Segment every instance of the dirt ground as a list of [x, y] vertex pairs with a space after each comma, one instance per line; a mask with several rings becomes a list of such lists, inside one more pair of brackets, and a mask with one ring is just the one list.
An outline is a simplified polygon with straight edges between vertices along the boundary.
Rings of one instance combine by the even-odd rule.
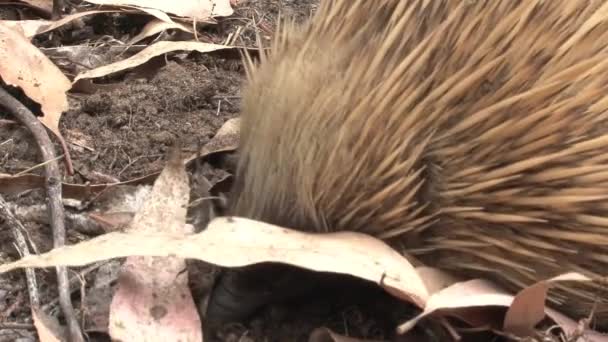
[[[194, 151], [208, 142], [228, 119], [240, 116], [239, 94], [244, 75], [239, 59], [193, 53], [185, 58], [172, 58], [151, 78], [136, 78], [128, 74], [123, 79], [113, 80], [112, 85], [93, 94], [70, 94], [70, 108], [62, 117], [60, 128], [68, 142], [76, 175], [64, 178], [66, 182], [79, 184], [129, 180], [159, 171], [163, 167], [165, 152], [176, 138], [181, 138], [187, 150]], [[351, 279], [328, 284], [322, 292], [315, 292], [291, 302], [277, 304], [265, 308], [248, 321], [223, 326], [213, 337], [218, 341], [306, 341], [314, 328], [327, 327], [338, 333], [361, 338], [384, 339], [390, 336], [395, 323], [414, 312], [408, 306], [397, 310], [398, 302], [375, 287]], [[316, 8], [317, 0], [250, 0], [238, 8], [234, 16], [220, 20], [219, 25], [208, 27], [208, 39], [219, 42], [253, 17], [265, 39], [271, 36], [279, 11], [283, 16], [305, 21]], [[15, 272], [0, 278], [0, 323], [0, 341], [29, 341], [35, 339], [28, 307], [27, 288], [22, 273]], [[27, 130], [18, 124], [0, 124], [0, 173], [16, 174], [39, 164], [38, 152]], [[190, 262], [190, 278], [195, 295], [202, 296], [207, 293], [217, 270], [213, 266]], [[102, 34], [118, 37], [136, 31], [142, 25], [136, 20], [106, 18], [95, 22]], [[59, 313], [54, 272], [39, 272], [42, 300], [53, 313]], [[47, 225], [34, 222], [25, 222], [32, 240], [41, 252], [52, 248], [51, 232]], [[0, 261], [20, 258], [12, 245], [12, 234], [4, 227], [0, 232]], [[34, 190], [7, 199], [21, 205], [42, 201], [42, 191]], [[241, 34], [243, 45], [254, 46], [254, 26], [247, 24]], [[66, 38], [45, 36], [36, 39], [40, 46], [61, 45]], [[97, 281], [99, 268], [84, 273], [85, 291]], [[67, 239], [71, 243], [92, 237], [69, 229]], [[76, 292], [73, 297], [80, 312], [96, 310], [80, 300]], [[92, 340], [108, 340], [106, 335], [89, 331]], [[229, 172], [224, 170], [207, 170], [212, 176]], [[428, 332], [423, 340], [441, 340]], [[11, 119], [1, 113], [0, 119]], [[40, 168], [30, 172], [40, 174]]]

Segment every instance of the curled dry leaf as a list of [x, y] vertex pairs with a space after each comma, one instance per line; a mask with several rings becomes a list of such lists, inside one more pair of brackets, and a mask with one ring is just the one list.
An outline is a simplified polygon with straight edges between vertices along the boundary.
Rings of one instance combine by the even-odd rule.
[[[149, 257], [129, 256], [122, 267], [118, 282], [118, 287], [111, 304], [109, 330], [113, 339], [127, 341], [177, 340], [182, 341], [202, 341], [201, 321], [193, 299], [188, 287], [188, 273], [184, 271], [186, 267], [185, 260], [177, 257]], [[168, 162], [156, 181], [150, 194], [136, 214], [128, 228], [129, 233], [147, 232], [151, 233], [162, 232], [183, 236], [192, 232], [186, 224], [186, 210], [189, 199], [188, 179], [178, 146], [171, 150]]]
[[91, 70], [85, 71], [77, 75], [72, 83], [76, 83], [80, 80], [90, 79], [102, 77], [109, 75], [113, 73], [133, 68], [149, 61], [154, 57], [170, 52], [177, 51], [197, 51], [203, 53], [225, 49], [232, 49], [229, 46], [189, 41], [178, 41], [174, 42], [168, 41], [162, 41], [151, 45], [138, 53], [126, 59]]
[[159, 19], [155, 19], [147, 23], [144, 27], [141, 32], [128, 41], [128, 45], [134, 44], [148, 37], [166, 30], [172, 29], [176, 29], [193, 34], [193, 30], [191, 26], [186, 26], [185, 24], [173, 22], [167, 22]]
[[230, 152], [236, 150], [239, 142], [240, 126], [240, 118], [233, 118], [226, 121], [220, 128], [212, 139], [204, 146], [200, 152], [194, 154], [187, 159], [187, 162], [191, 162], [197, 158], [205, 158], [212, 154], [224, 152]]
[[277, 262], [290, 264], [317, 271], [348, 274], [377, 283], [395, 296], [423, 307], [428, 295], [424, 284], [411, 264], [401, 255], [380, 240], [361, 233], [345, 232], [325, 234], [314, 234], [297, 231], [243, 218], [229, 217], [213, 219], [204, 232], [188, 236], [165, 233], [110, 233], [87, 241], [53, 250], [44, 254], [24, 257], [16, 262], [0, 265], [0, 273], [23, 267], [48, 267], [60, 265], [79, 266], [98, 261], [135, 255], [144, 256], [174, 256], [186, 259], [196, 259], [227, 267], [238, 267], [263, 262]]
[[539, 282], [520, 291], [514, 298], [505, 316], [503, 327], [503, 331], [519, 336], [528, 336], [534, 332], [534, 327], [547, 315], [552, 316], [546, 310], [545, 304], [548, 292], [552, 282], [567, 281], [591, 281], [589, 278], [577, 273], [567, 273], [547, 280]]
[[41, 105], [41, 109], [44, 115], [39, 120], [63, 141], [59, 128], [59, 122], [62, 112], [68, 109], [68, 104], [66, 92], [71, 88], [71, 84], [67, 77], [38, 49], [29, 42], [27, 38], [17, 31], [0, 22], [0, 69], [0, 76], [7, 84], [21, 88], [28, 97]]
[[[568, 335], [572, 335], [578, 326], [576, 322], [553, 309], [545, 307], [545, 301], [534, 297], [540, 295], [546, 298], [547, 282], [568, 281], [588, 281], [589, 279], [577, 273], [568, 273], [533, 285], [523, 290], [515, 297], [488, 281], [479, 279], [458, 282], [430, 295], [423, 312], [412, 320], [406, 322], [397, 328], [399, 333], [404, 333], [413, 328], [420, 319], [437, 312], [457, 317], [474, 325], [485, 325], [496, 326], [496, 318], [491, 315], [479, 315], [480, 311], [475, 309], [498, 307], [511, 308], [504, 318], [503, 326], [513, 332], [526, 332], [533, 327], [546, 315], [556, 322]], [[583, 332], [588, 341], [608, 341], [608, 337], [588, 329]]]
[[177, 1], [155, 0], [87, 0], [88, 2], [100, 5], [127, 6], [132, 6], [144, 9], [155, 9], [164, 12], [174, 14], [178, 16], [191, 18], [199, 21], [203, 21], [216, 16], [229, 16], [234, 13], [229, 0], [183, 0]]

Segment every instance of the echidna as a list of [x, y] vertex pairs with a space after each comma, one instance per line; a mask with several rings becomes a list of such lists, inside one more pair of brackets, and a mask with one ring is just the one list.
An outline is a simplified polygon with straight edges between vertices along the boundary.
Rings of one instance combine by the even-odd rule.
[[[272, 51], [257, 64], [250, 63], [243, 101], [240, 157], [230, 214], [297, 229], [320, 232], [350, 230], [371, 234], [425, 263], [467, 277], [483, 277], [514, 291], [538, 281], [572, 270], [600, 280], [608, 271], [608, 1], [522, 0], [387, 0], [369, 1], [323, 0], [316, 14], [305, 26], [286, 24], [277, 35]], [[576, 319], [589, 315], [596, 303], [595, 316], [598, 324], [608, 327], [608, 291], [599, 280], [589, 285], [562, 285], [551, 293], [551, 304]]]

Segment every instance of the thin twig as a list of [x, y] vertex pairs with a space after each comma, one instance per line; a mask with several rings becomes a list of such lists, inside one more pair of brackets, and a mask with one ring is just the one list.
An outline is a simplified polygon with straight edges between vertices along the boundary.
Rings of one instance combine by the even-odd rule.
[[[54, 160], [56, 155], [51, 141], [46, 130], [42, 124], [29, 109], [13, 97], [4, 89], [0, 87], [0, 104], [10, 111], [15, 118], [28, 128], [34, 137], [39, 148], [43, 161]], [[65, 246], [65, 233], [64, 210], [62, 202], [62, 192], [59, 168], [58, 163], [55, 161], [45, 165], [45, 175], [47, 198], [49, 208], [51, 227], [53, 232], [54, 248]], [[68, 276], [66, 267], [61, 266], [56, 268], [60, 304], [69, 328], [69, 337], [71, 342], [85, 342], [71, 301]]]
[[22, 330], [35, 330], [35, 328], [33, 324], [25, 323], [14, 323], [6, 322], [4, 323], [0, 323], [0, 329]]
[[[4, 219], [7, 225], [11, 230], [14, 238], [16, 247], [20, 255], [23, 257], [31, 254], [27, 244], [27, 242], [22, 232], [26, 231], [26, 230], [22, 223], [15, 216], [11, 211], [8, 204], [0, 194], [0, 214]], [[36, 275], [34, 269], [30, 268], [25, 269], [30, 305], [33, 308], [38, 308], [40, 305], [40, 297], [38, 289]]]
[[46, 161], [36, 165], [32, 167], [19, 172], [13, 176], [20, 176], [24, 174], [26, 174], [34, 170], [45, 166], [49, 163], [55, 162], [58, 160], [62, 159], [64, 156], [65, 155], [61, 155], [51, 160]]

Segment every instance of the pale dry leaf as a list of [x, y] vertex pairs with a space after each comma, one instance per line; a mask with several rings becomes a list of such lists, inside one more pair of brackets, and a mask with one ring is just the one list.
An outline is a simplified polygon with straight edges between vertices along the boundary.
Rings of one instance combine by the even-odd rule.
[[134, 44], [146, 38], [169, 29], [176, 29], [193, 34], [192, 27], [181, 23], [172, 22], [168, 22], [156, 19], [147, 23], [143, 28], [141, 32], [128, 41], [128, 45]]
[[53, 62], [48, 59], [42, 52], [28, 41], [22, 34], [0, 22], [0, 69], [0, 76], [7, 84], [21, 88], [28, 97], [41, 105], [41, 109], [44, 115], [39, 120], [54, 133], [63, 140], [59, 130], [59, 122], [62, 112], [68, 109], [67, 92], [71, 87], [70, 81]]
[[39, 20], [25, 20], [3, 21], [3, 23], [12, 28], [19, 28], [28, 39], [40, 34], [48, 32], [65, 25], [75, 20], [86, 16], [99, 14], [102, 13], [107, 13], [120, 12], [117, 10], [91, 10], [93, 11], [79, 12], [64, 16], [60, 19], [55, 21], [38, 19]]
[[474, 307], [493, 306], [500, 305], [496, 303], [502, 303], [502, 306], [507, 306], [511, 303], [513, 296], [499, 288], [494, 284], [488, 281], [479, 279], [475, 279], [456, 283], [441, 290], [429, 296], [423, 312], [414, 318], [404, 323], [397, 328], [400, 333], [404, 333], [412, 329], [417, 323], [421, 319], [440, 310], [466, 309]]
[[134, 255], [145, 256], [174, 256], [186, 259], [196, 259], [226, 267], [238, 267], [263, 262], [277, 262], [290, 264], [316, 271], [329, 272], [351, 275], [377, 283], [390, 293], [397, 297], [423, 307], [428, 295], [424, 284], [409, 261], [385, 243], [366, 234], [351, 232], [341, 232], [325, 234], [306, 233], [244, 218], [230, 217], [220, 217], [212, 220], [203, 232], [185, 237], [178, 234], [144, 233], [110, 233], [78, 244], [62, 247], [43, 254], [25, 257], [12, 263], [0, 265], [0, 273], [23, 267], [80, 266], [97, 261]]
[[192, 18], [201, 21], [218, 16], [229, 16], [234, 13], [229, 0], [183, 0], [177, 1], [155, 0], [86, 0], [88, 2], [100, 5], [127, 6], [132, 6], [144, 9], [154, 9], [179, 16], [183, 17]]
[[515, 296], [505, 315], [503, 326], [503, 331], [519, 336], [528, 336], [532, 334], [536, 325], [546, 316], [546, 309], [545, 305], [548, 292], [552, 282], [567, 281], [590, 281], [589, 278], [577, 273], [566, 273], [545, 281], [541, 281], [520, 291]]
[[362, 339], [345, 336], [338, 334], [327, 328], [317, 328], [311, 333], [309, 337], [308, 342], [382, 342], [387, 340], [380, 340]]
[[41, 342], [58, 342], [66, 340], [65, 331], [59, 324], [55, 318], [48, 315], [42, 311], [36, 309], [32, 309], [32, 316], [38, 337]]
[[[148, 341], [165, 340], [188, 341], [202, 341], [202, 326], [194, 300], [189, 290], [185, 260], [177, 257], [149, 257], [129, 256], [123, 265], [119, 276], [118, 287], [110, 306], [109, 332], [114, 340], [129, 341]], [[174, 146], [171, 150], [167, 164], [160, 174], [142, 206], [136, 213], [127, 231], [132, 232], [146, 232], [150, 233], [165, 232], [183, 236], [192, 233], [192, 227], [186, 225], [186, 211], [190, 193], [188, 178], [178, 146]]]
[[[419, 320], [431, 314], [438, 312], [458, 317], [466, 321], [481, 325], [493, 325], [495, 318], [487, 315], [485, 323], [483, 315], [479, 315], [479, 311], [473, 309], [482, 309], [486, 307], [510, 307], [515, 301], [515, 297], [487, 280], [475, 279], [454, 284], [429, 296], [423, 312], [411, 320], [404, 323], [397, 329], [399, 333], [405, 333], [414, 327]], [[543, 306], [545, 314], [552, 319], [567, 333], [574, 331], [578, 323], [551, 308], [544, 307], [544, 301]], [[552, 282], [563, 281], [589, 281], [589, 279], [577, 273], [568, 273], [548, 280]], [[590, 342], [607, 341], [608, 336], [604, 336], [592, 330], [585, 330], [585, 337]], [[538, 319], [537, 315], [531, 313], [529, 317], [520, 317], [524, 319]], [[510, 321], [508, 325], [522, 324], [524, 323]], [[516, 305], [516, 310], [521, 312], [521, 303]], [[530, 293], [523, 291], [523, 296], [527, 297]], [[524, 308], [536, 312], [536, 309]]]
[[85, 71], [79, 74], [74, 78], [73, 84], [80, 80], [97, 78], [106, 76], [111, 74], [117, 72], [133, 68], [147, 62], [154, 57], [167, 53], [175, 51], [197, 51], [203, 53], [226, 49], [232, 49], [229, 46], [190, 41], [178, 41], [174, 42], [168, 41], [160, 41], [148, 47], [136, 54], [126, 59], [110, 64], [94, 69]]

